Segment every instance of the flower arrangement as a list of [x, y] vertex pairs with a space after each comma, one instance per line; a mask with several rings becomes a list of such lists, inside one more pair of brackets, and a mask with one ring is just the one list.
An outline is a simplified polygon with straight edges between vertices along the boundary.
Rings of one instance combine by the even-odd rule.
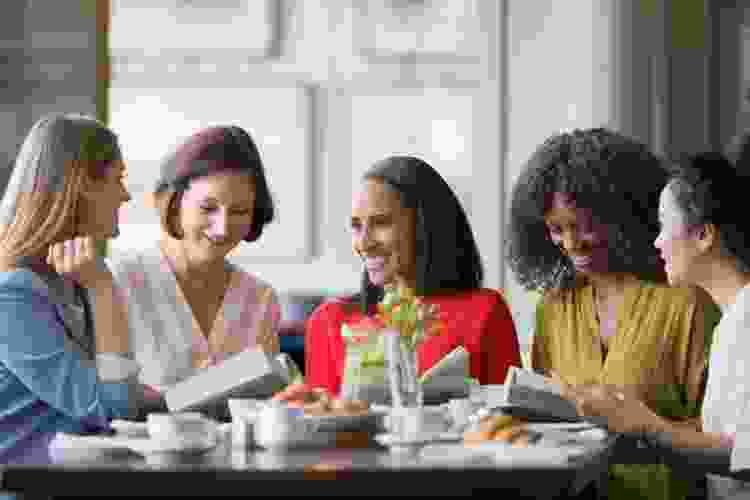
[[[346, 345], [346, 356], [342, 392], [344, 399], [365, 399], [382, 397], [382, 389], [391, 386], [391, 399], [398, 407], [406, 402], [421, 405], [421, 386], [418, 382], [416, 347], [428, 337], [439, 334], [443, 327], [436, 306], [428, 304], [418, 297], [411, 291], [389, 287], [386, 291], [384, 298], [377, 306], [376, 314], [343, 324], [341, 333]], [[398, 342], [392, 342], [394, 335], [384, 334], [390, 331], [398, 334]]]
[[440, 318], [438, 307], [434, 305], [428, 304], [410, 290], [391, 287], [386, 289], [384, 299], [378, 304], [376, 318], [387, 328], [398, 331], [404, 344], [409, 348], [413, 350], [428, 337], [438, 335], [443, 328], [443, 324]]

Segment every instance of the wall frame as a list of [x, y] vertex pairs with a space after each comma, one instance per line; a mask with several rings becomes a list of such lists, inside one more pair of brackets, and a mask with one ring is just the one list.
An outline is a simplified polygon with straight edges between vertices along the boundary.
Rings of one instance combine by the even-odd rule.
[[247, 56], [257, 56], [264, 57], [272, 54], [279, 36], [279, 16], [282, 0], [162, 0], [155, 2], [148, 0], [111, 0], [111, 26], [110, 45], [114, 54], [132, 52], [159, 56], [224, 52], [228, 50], [238, 51]]
[[475, 35], [481, 31], [478, 0], [390, 0], [375, 2], [364, 2], [357, 4], [358, 12], [357, 23], [359, 27], [355, 32], [360, 54], [372, 60], [412, 57], [418, 60], [440, 62], [478, 62], [483, 49], [479, 45], [481, 37]]
[[258, 145], [277, 210], [277, 220], [266, 227], [260, 240], [255, 243], [241, 243], [230, 256], [251, 261], [305, 262], [311, 257], [314, 220], [312, 214], [313, 151], [311, 142], [313, 89], [309, 87], [294, 84], [286, 86], [247, 88], [149, 88], [119, 87], [115, 82], [110, 91], [110, 123], [120, 136], [124, 156], [128, 166], [128, 185], [134, 200], [121, 211], [121, 236], [111, 243], [114, 251], [142, 248], [156, 241], [159, 235], [158, 219], [152, 205], [151, 193], [159, 174], [159, 161], [181, 140], [200, 128], [213, 125], [232, 124], [240, 126], [249, 132]]

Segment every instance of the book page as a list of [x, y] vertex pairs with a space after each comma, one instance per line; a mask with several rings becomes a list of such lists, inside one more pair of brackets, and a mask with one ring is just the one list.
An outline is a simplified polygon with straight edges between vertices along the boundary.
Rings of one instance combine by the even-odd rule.
[[467, 377], [469, 372], [469, 355], [463, 346], [458, 346], [420, 376], [420, 383], [427, 383], [436, 378], [448, 377], [452, 377], [463, 379]]
[[517, 367], [510, 367], [508, 371], [508, 375], [506, 379], [506, 385], [519, 385], [528, 387], [537, 390], [554, 393], [558, 395], [562, 395], [562, 388], [552, 379], [539, 374], [531, 370]]

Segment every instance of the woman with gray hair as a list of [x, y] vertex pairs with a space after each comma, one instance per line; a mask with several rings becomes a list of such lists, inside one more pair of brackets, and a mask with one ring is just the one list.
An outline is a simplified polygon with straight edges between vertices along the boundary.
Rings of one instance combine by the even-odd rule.
[[135, 382], [139, 366], [131, 359], [126, 315], [110, 272], [97, 256], [95, 241], [117, 235], [117, 213], [121, 204], [131, 199], [123, 183], [125, 169], [115, 134], [93, 118], [77, 115], [54, 115], [41, 118], [30, 130], [16, 159], [0, 208], [0, 325], [0, 396], [0, 463], [46, 463], [51, 459], [49, 445], [56, 432], [105, 432], [111, 419], [134, 417], [151, 402], [160, 407], [159, 398]]

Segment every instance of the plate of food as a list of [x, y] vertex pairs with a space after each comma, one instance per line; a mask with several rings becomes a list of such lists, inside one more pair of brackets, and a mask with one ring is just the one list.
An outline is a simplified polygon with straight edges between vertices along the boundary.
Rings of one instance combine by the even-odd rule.
[[349, 400], [331, 397], [325, 389], [311, 389], [301, 384], [291, 386], [274, 396], [274, 399], [286, 401], [289, 406], [301, 408], [305, 419], [312, 421], [317, 431], [326, 432], [355, 432], [359, 431], [378, 432], [383, 430], [383, 419], [387, 412], [382, 409], [372, 407], [367, 401]]
[[490, 415], [484, 417], [475, 425], [463, 433], [463, 447], [475, 449], [478, 453], [492, 452], [496, 465], [512, 465], [545, 463], [550, 464], [564, 464], [569, 460], [586, 454], [593, 450], [597, 442], [606, 438], [606, 431], [590, 425], [555, 423], [539, 424], [508, 415]]

